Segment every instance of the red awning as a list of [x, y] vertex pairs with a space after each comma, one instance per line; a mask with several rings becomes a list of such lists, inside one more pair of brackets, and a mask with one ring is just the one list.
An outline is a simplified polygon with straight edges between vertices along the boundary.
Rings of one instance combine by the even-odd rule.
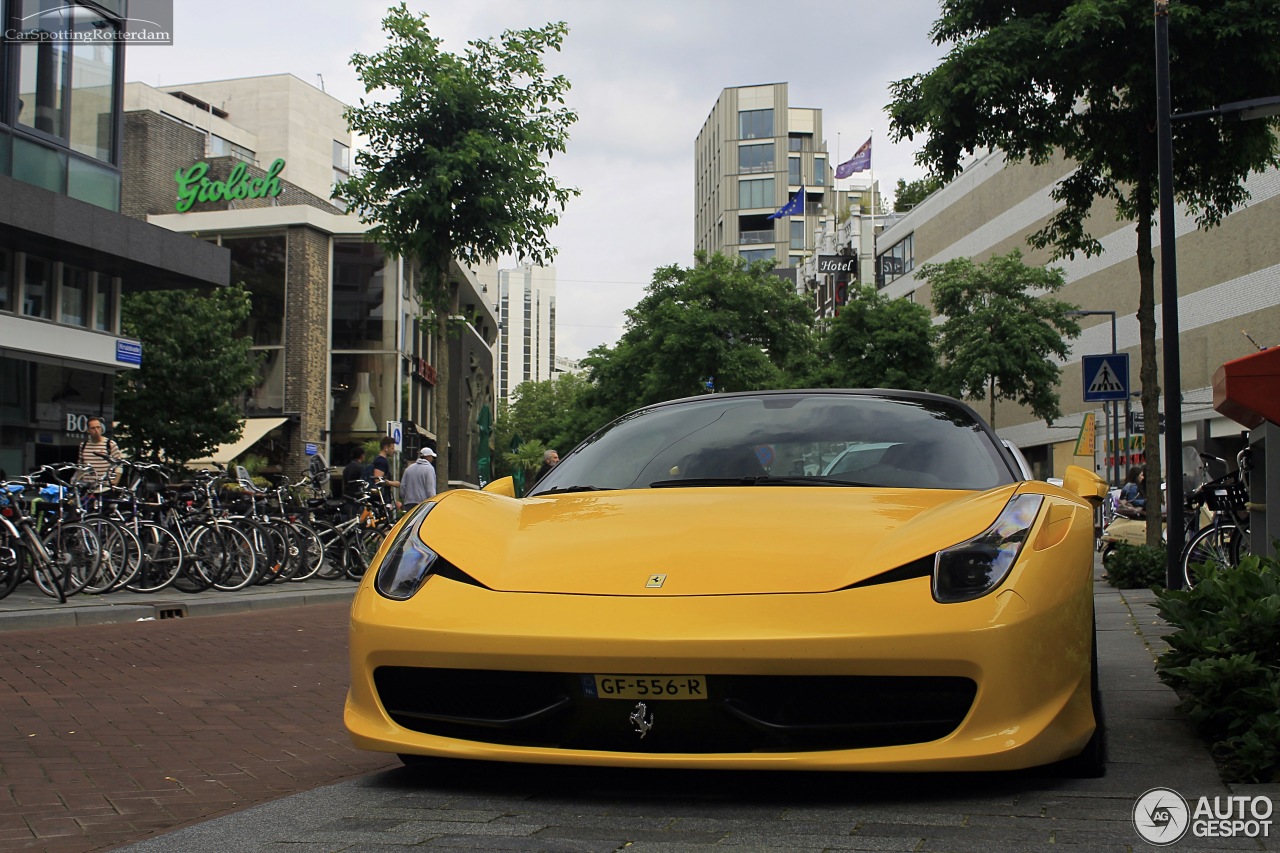
[[1256, 428], [1265, 420], [1280, 424], [1280, 348], [1273, 348], [1254, 353], [1225, 363], [1215, 373], [1213, 379], [1213, 404], [1216, 411], [1249, 428]]

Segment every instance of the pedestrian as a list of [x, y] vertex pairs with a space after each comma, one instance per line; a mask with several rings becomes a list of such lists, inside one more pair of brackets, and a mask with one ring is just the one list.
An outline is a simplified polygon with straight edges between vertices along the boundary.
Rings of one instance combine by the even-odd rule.
[[88, 438], [79, 445], [78, 464], [92, 468], [98, 491], [104, 491], [119, 480], [121, 469], [110, 460], [122, 460], [123, 456], [117, 443], [112, 439], [105, 436], [103, 419], [91, 416], [87, 423]]
[[357, 446], [351, 453], [348, 464], [344, 468], [342, 474], [342, 487], [346, 513], [348, 518], [354, 517], [359, 511], [359, 499], [366, 495], [368, 482], [365, 477], [365, 452], [363, 446]]
[[401, 482], [390, 479], [391, 467], [390, 458], [395, 452], [396, 439], [385, 435], [380, 442], [380, 451], [378, 456], [373, 460], [370, 480], [373, 487], [383, 487], [384, 496], [390, 503], [392, 496], [388, 487], [400, 488]]
[[1120, 500], [1122, 505], [1127, 504], [1141, 512], [1145, 512], [1145, 466], [1135, 465], [1128, 469], [1126, 481], [1120, 491]]
[[416, 505], [437, 495], [437, 476], [434, 467], [435, 451], [429, 447], [423, 447], [419, 453], [418, 459], [404, 470], [401, 483], [401, 497], [406, 511], [410, 510]]
[[553, 449], [547, 449], [543, 455], [543, 463], [537, 472], [534, 478], [535, 482], [539, 480], [558, 464], [560, 460], [557, 450]]

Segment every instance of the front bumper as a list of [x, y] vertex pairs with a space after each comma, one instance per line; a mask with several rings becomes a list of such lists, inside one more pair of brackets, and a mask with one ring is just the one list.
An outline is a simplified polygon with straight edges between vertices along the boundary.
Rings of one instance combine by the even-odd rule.
[[[351, 631], [351, 683], [344, 720], [356, 746], [371, 750], [462, 758], [589, 765], [898, 771], [1014, 769], [1050, 763], [1079, 753], [1094, 730], [1090, 685], [1092, 587], [1089, 572], [1042, 566], [1028, 558], [999, 591], [971, 603], [940, 605], [932, 601], [927, 577], [822, 594], [676, 597], [609, 597], [497, 592], [435, 577], [409, 602], [391, 602], [374, 592], [367, 577], [353, 604]], [[929, 684], [971, 682], [976, 690], [950, 731], [925, 730], [929, 739], [916, 742], [853, 740], [853, 748], [822, 748], [831, 740], [795, 738], [725, 739], [726, 750], [715, 748], [707, 704], [659, 700], [645, 703], [653, 733], [642, 737], [631, 718], [637, 702], [596, 699], [584, 726], [597, 730], [616, 717], [616, 731], [585, 739], [476, 734], [476, 728], [392, 718], [384, 701], [400, 712], [414, 691], [414, 668], [545, 674], [568, 685], [595, 674], [698, 675], [743, 681], [808, 677], [857, 684], [856, 678], [913, 680]], [[401, 673], [397, 697], [378, 693], [388, 690], [386, 673]], [[656, 736], [662, 726], [683, 728], [682, 737]], [[701, 731], [712, 745], [692, 747]], [[857, 701], [855, 690], [838, 701]]]

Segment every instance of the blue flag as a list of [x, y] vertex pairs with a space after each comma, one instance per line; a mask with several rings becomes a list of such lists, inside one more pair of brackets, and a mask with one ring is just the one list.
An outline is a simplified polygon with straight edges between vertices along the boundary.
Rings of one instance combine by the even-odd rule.
[[868, 170], [871, 166], [871, 147], [872, 141], [870, 137], [855, 153], [851, 159], [838, 166], [835, 173], [837, 179], [847, 178], [854, 173]]
[[805, 190], [803, 186], [794, 194], [788, 202], [775, 212], [766, 217], [771, 220], [780, 218], [786, 216], [803, 215], [804, 211], [805, 195]]

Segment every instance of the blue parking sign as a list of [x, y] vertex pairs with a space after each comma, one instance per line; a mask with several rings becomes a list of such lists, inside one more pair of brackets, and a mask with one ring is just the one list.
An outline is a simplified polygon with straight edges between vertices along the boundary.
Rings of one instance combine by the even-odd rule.
[[1129, 353], [1115, 353], [1103, 355], [1087, 355], [1082, 357], [1083, 387], [1083, 402], [1123, 401], [1129, 397]]

